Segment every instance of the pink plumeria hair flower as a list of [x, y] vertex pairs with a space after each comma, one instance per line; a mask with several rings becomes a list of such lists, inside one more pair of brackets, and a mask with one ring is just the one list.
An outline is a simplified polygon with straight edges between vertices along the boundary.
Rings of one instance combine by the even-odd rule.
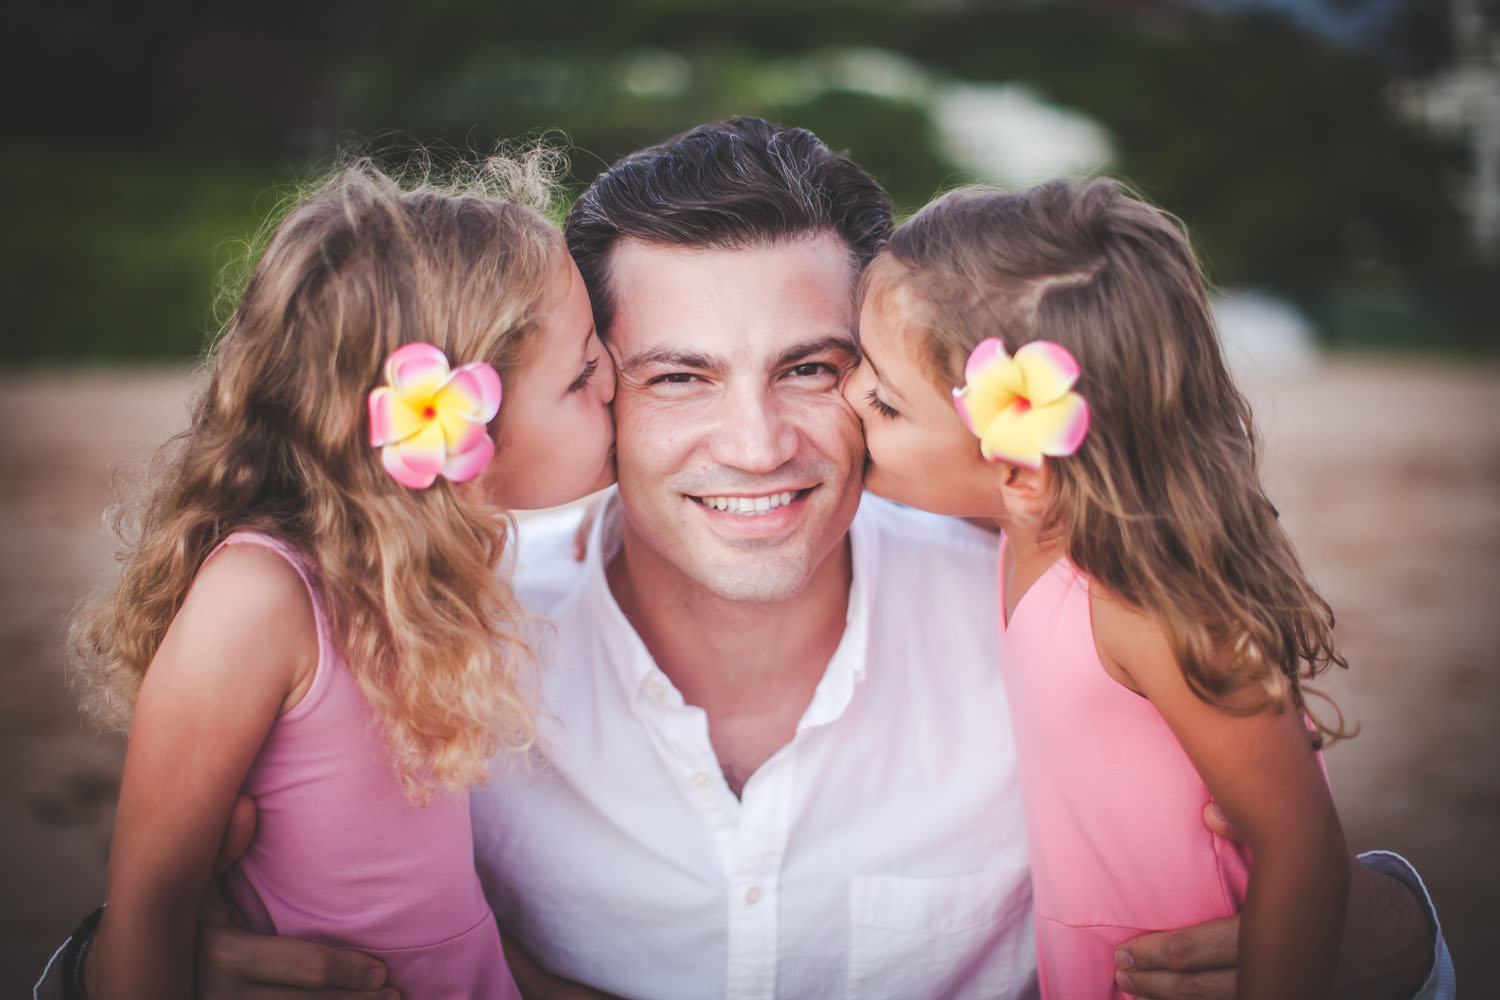
[[395, 480], [408, 488], [425, 489], [440, 475], [457, 483], [477, 477], [495, 451], [487, 427], [498, 411], [502, 394], [501, 380], [492, 366], [480, 361], [451, 369], [443, 352], [430, 344], [418, 342], [404, 345], [391, 353], [383, 367], [386, 383], [369, 392], [370, 444], [381, 449], [382, 465]]
[[1080, 374], [1079, 364], [1067, 349], [1050, 341], [1032, 341], [1022, 346], [1012, 358], [997, 337], [982, 340], [969, 355], [965, 368], [965, 386], [953, 390], [955, 406], [968, 429], [980, 438], [983, 458], [1039, 470], [1045, 456], [1060, 457], [1074, 454], [1084, 439], [1089, 426], [1089, 411], [1086, 401], [1072, 389]]

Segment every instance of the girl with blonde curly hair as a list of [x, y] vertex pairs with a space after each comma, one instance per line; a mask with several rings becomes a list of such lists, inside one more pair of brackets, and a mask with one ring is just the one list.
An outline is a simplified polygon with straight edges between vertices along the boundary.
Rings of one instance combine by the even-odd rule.
[[[1241, 998], [1330, 996], [1352, 864], [1315, 749], [1324, 737], [1344, 734], [1306, 712], [1307, 680], [1343, 660], [1334, 647], [1331, 610], [1310, 581], [1260, 484], [1251, 411], [1224, 365], [1199, 264], [1177, 222], [1109, 181], [1055, 181], [1022, 193], [965, 188], [931, 203], [899, 229], [863, 277], [860, 337], [865, 358], [844, 389], [866, 427], [868, 489], [919, 508], [990, 520], [1002, 529], [999, 633], [1029, 829], [1041, 993], [1047, 998], [1116, 998], [1115, 948], [1140, 933], [1195, 924], [1243, 911], [1238, 988]], [[1249, 851], [1205, 831], [1200, 814], [1213, 799], [1245, 838]]]
[[257, 836], [229, 874], [230, 896], [249, 928], [357, 948], [384, 960], [392, 983], [410, 997], [514, 996], [495, 923], [474, 873], [466, 790], [499, 751], [525, 751], [535, 731], [525, 686], [524, 617], [499, 569], [514, 528], [507, 509], [561, 505], [613, 481], [612, 362], [594, 332], [589, 300], [557, 228], [538, 211], [550, 189], [544, 155], [474, 167], [462, 184], [401, 183], [365, 162], [334, 173], [277, 224], [211, 357], [209, 380], [186, 430], [164, 451], [146, 497], [132, 511], [119, 584], [84, 608], [73, 625], [73, 645], [96, 717], [132, 721], [109, 871], [108, 901], [90, 959], [104, 996], [190, 996], [196, 916], [231, 809], [242, 790], [256, 800]]

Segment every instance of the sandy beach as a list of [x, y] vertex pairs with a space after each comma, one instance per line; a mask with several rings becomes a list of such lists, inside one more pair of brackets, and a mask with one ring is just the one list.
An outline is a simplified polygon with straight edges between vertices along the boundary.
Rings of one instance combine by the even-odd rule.
[[[1500, 996], [1500, 973], [1484, 956], [1499, 933], [1500, 844], [1500, 368], [1493, 363], [1336, 357], [1311, 373], [1248, 383], [1267, 444], [1266, 481], [1306, 562], [1338, 614], [1338, 635], [1352, 668], [1324, 685], [1361, 734], [1329, 751], [1326, 761], [1351, 847], [1398, 849], [1417, 864], [1434, 896], [1465, 996]], [[139, 461], [185, 420], [192, 368], [0, 373], [0, 393], [12, 401], [12, 418], [1, 424], [0, 625], [7, 662], [0, 697], [0, 802], [0, 996], [21, 996], [69, 929], [103, 898], [106, 856], [124, 746], [120, 737], [98, 735], [81, 724], [63, 674], [63, 630], [68, 612], [85, 591], [112, 570], [112, 546], [101, 521], [113, 467]]]

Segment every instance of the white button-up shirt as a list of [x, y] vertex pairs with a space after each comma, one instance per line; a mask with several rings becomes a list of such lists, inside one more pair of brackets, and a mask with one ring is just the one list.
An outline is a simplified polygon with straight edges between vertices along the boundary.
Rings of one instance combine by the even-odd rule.
[[628, 623], [607, 586], [603, 568], [619, 549], [619, 510], [613, 497], [599, 519], [583, 566], [570, 557], [576, 514], [524, 523], [516, 588], [527, 608], [554, 624], [538, 631], [543, 744], [531, 769], [498, 765], [492, 781], [472, 795], [477, 866], [502, 928], [550, 971], [629, 998], [853, 998], [1024, 997], [1036, 992], [1024, 829], [1012, 739], [996, 661], [996, 546], [993, 537], [966, 524], [907, 510], [866, 495], [851, 530], [853, 573], [846, 628], [794, 736], [750, 777], [737, 800], [721, 776], [703, 710], [687, 704]]

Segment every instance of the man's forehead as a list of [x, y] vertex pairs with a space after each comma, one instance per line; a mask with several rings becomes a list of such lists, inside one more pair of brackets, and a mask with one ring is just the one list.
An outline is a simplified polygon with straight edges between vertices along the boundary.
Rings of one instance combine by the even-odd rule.
[[633, 361], [722, 363], [733, 359], [772, 358], [816, 344], [818, 348], [856, 350], [853, 263], [847, 248], [831, 233], [743, 248], [706, 248], [667, 246], [623, 239], [612, 255], [610, 286], [614, 305], [609, 341], [623, 364]]

